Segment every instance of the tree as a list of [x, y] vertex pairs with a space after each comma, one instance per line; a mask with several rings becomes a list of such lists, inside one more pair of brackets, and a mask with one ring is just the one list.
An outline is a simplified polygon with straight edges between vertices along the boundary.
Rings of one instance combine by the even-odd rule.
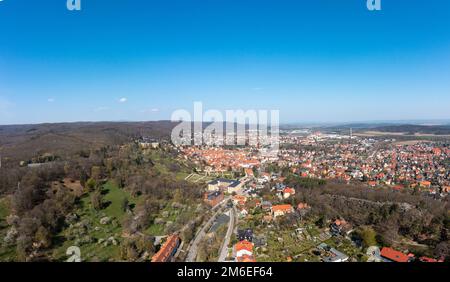
[[96, 188], [97, 184], [96, 180], [92, 178], [91, 178], [87, 180], [86, 184], [86, 188], [87, 188], [89, 192], [91, 192]]
[[377, 237], [377, 235], [373, 228], [369, 227], [361, 227], [360, 229], [356, 231], [356, 235], [361, 239], [364, 247], [366, 248], [368, 247], [377, 245], [376, 235]]
[[121, 258], [129, 261], [134, 261], [137, 259], [139, 255], [134, 242], [130, 240], [126, 240], [122, 245], [120, 250]]
[[323, 228], [324, 228], [326, 223], [326, 219], [324, 215], [320, 216], [318, 220], [315, 223], [318, 227]]
[[102, 178], [102, 168], [98, 166], [93, 166], [91, 169], [91, 178], [96, 179], [94, 180], [98, 180]]
[[194, 228], [186, 228], [181, 234], [180, 236], [183, 241], [185, 242], [189, 242], [193, 239], [194, 235]]
[[121, 202], [121, 207], [124, 212], [126, 212], [128, 210], [129, 206], [129, 201], [127, 197], [124, 197]]
[[49, 231], [45, 228], [42, 226], [40, 226], [37, 231], [35, 235], [35, 240], [39, 245], [40, 243], [41, 247], [45, 248], [45, 249], [50, 247], [51, 245], [51, 235]]
[[91, 202], [92, 206], [95, 210], [101, 210], [103, 206], [103, 199], [102, 195], [100, 191], [96, 191], [92, 194], [91, 198]]
[[447, 242], [441, 242], [438, 244], [437, 245], [434, 251], [434, 255], [439, 258], [444, 258], [447, 262], [450, 258], [450, 244], [447, 240]]
[[136, 242], [136, 248], [139, 253], [150, 252], [148, 253], [153, 253], [155, 252], [154, 239], [152, 236], [144, 235], [143, 235], [139, 237], [139, 238]]
[[19, 261], [26, 261], [31, 247], [32, 245], [32, 239], [31, 237], [24, 234], [23, 234], [17, 239], [16, 243], [17, 242], [16, 250]]

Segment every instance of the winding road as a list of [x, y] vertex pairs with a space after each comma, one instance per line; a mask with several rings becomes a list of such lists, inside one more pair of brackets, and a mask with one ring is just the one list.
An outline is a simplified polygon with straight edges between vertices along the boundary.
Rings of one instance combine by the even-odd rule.
[[234, 207], [229, 210], [230, 216], [229, 214], [230, 218], [227, 232], [224, 239], [219, 255], [218, 262], [223, 262], [226, 260], [228, 253], [228, 246], [230, 242], [231, 237], [233, 233], [235, 225], [236, 212], [234, 208]]
[[218, 214], [222, 213], [222, 209], [228, 201], [230, 197], [227, 197], [219, 204], [215, 207], [212, 209], [217, 211], [214, 214], [208, 221], [204, 223], [202, 227], [197, 233], [195, 237], [191, 243], [188, 249], [188, 253], [186, 257], [186, 262], [195, 262], [196, 260], [197, 255], [198, 251], [198, 247], [200, 243], [206, 235], [210, 225], [211, 225], [218, 215]]

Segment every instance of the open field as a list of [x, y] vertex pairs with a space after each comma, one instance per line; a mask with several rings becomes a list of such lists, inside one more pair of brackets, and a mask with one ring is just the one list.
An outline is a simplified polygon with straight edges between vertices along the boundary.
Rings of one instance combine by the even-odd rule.
[[194, 183], [207, 183], [213, 180], [214, 178], [215, 177], [202, 175], [198, 174], [194, 174], [194, 173], [189, 175], [184, 179], [187, 181]]
[[428, 133], [416, 133], [412, 134], [408, 132], [393, 132], [373, 131], [366, 131], [362, 132], [357, 132], [352, 135], [363, 137], [375, 137], [390, 136], [394, 136], [415, 137], [446, 137], [450, 138], [450, 135], [426, 134]]
[[[129, 201], [129, 205], [135, 205], [138, 200], [112, 182], [108, 182], [103, 187], [104, 201], [108, 207], [100, 211], [93, 210], [88, 194], [80, 200], [80, 207], [75, 212], [81, 220], [65, 229], [58, 235], [65, 239], [63, 244], [54, 250], [53, 255], [54, 259], [60, 261], [66, 258], [65, 252], [69, 246], [76, 246], [80, 247], [82, 254], [82, 260], [90, 260], [99, 261], [120, 260], [120, 249], [119, 245], [99, 243], [101, 240], [105, 240], [113, 236], [118, 243], [121, 239], [121, 234], [122, 230], [120, 223], [126, 213], [121, 206], [122, 200], [126, 197]], [[99, 222], [104, 217], [109, 217], [112, 223], [104, 225]]]
[[426, 140], [408, 140], [406, 141], [399, 141], [392, 143], [395, 145], [405, 145], [407, 146], [411, 145], [415, 145], [419, 143], [430, 142], [432, 141]]

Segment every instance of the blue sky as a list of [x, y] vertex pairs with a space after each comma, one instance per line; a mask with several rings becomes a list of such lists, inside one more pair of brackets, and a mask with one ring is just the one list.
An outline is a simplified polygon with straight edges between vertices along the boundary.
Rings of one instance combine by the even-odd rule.
[[279, 109], [281, 122], [333, 122], [379, 120], [436, 119], [450, 119], [450, 0], [382, 0], [382, 11], [372, 12], [367, 10], [365, 0], [149, 0], [82, 0], [82, 11], [67, 11], [66, 0], [2, 0], [0, 4], [0, 124], [113, 120], [152, 120], [169, 119], [173, 110], [182, 108], [192, 111], [194, 101], [202, 101], [205, 109]]

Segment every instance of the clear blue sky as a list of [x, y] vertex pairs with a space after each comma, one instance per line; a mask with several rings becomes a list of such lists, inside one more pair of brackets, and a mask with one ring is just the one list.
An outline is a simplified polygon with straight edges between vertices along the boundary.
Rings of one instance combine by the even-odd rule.
[[419, 119], [450, 119], [450, 0], [382, 0], [382, 12], [371, 12], [366, 9], [366, 0], [137, 0], [82, 0], [82, 12], [66, 11], [66, 0], [2, 0], [0, 4], [0, 124], [75, 121], [122, 120], [150, 120], [169, 119], [173, 110], [183, 108], [192, 111], [193, 101], [202, 101], [206, 109], [279, 109], [282, 122], [394, 120]]

